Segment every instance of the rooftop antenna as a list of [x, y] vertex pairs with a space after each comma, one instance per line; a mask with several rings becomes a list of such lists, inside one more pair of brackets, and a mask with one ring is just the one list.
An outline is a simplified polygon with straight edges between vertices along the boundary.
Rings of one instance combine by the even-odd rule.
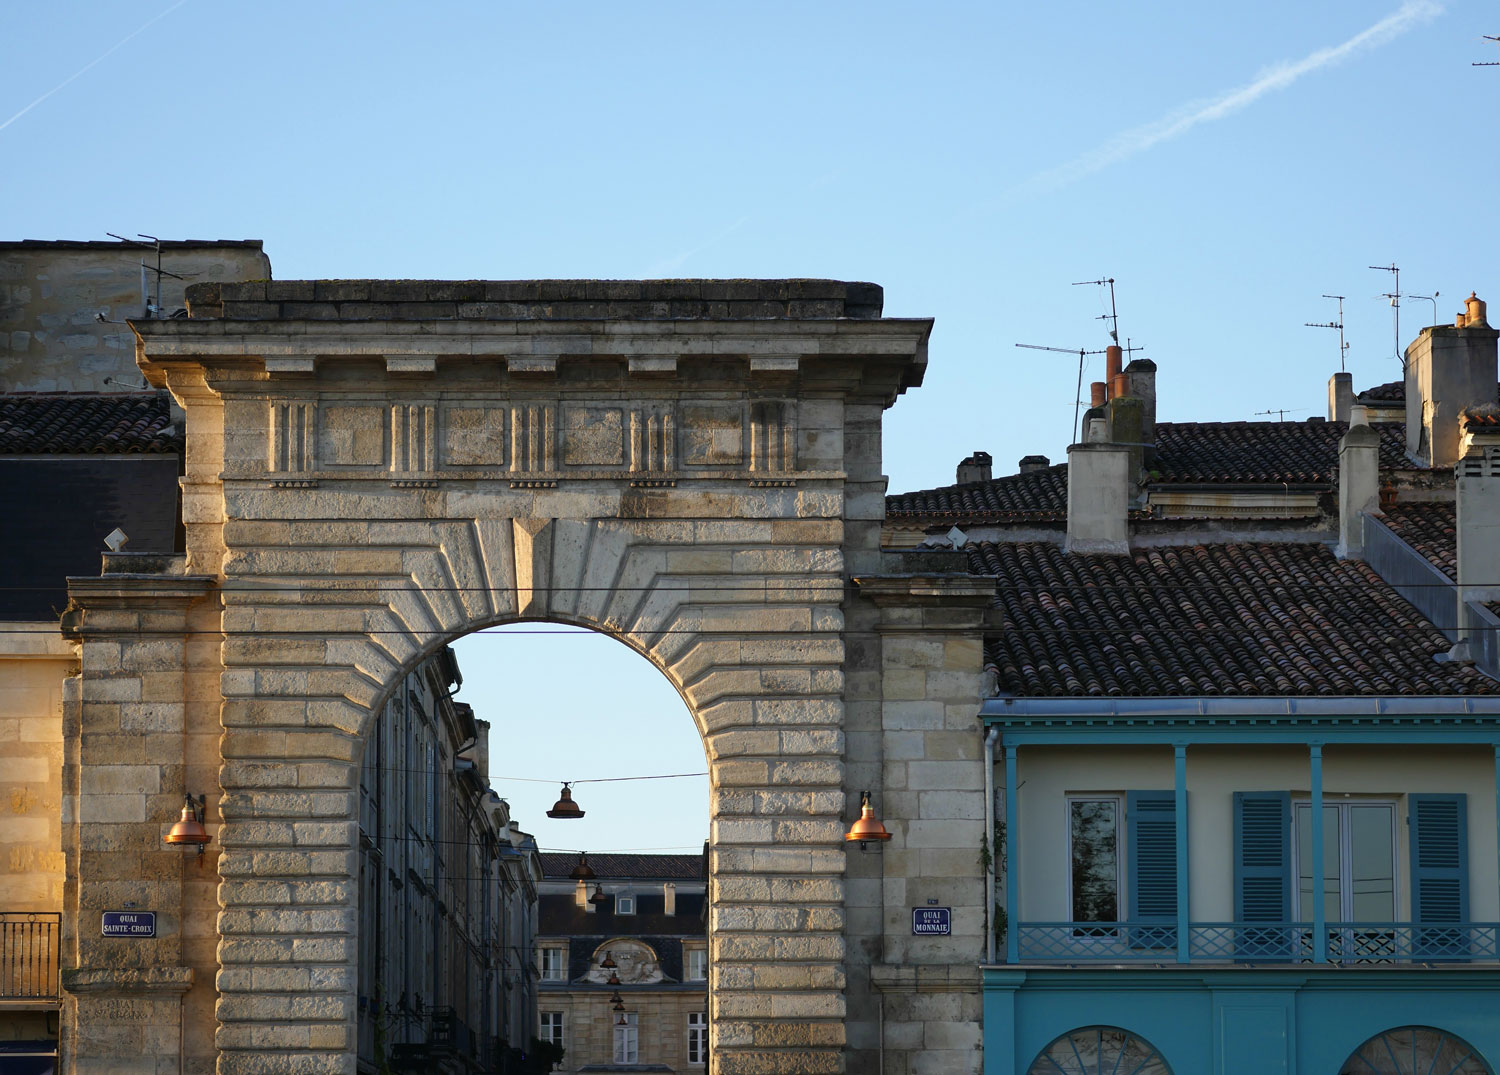
[[[146, 318], [159, 319], [165, 317], [161, 300], [161, 282], [163, 275], [184, 281], [187, 277], [165, 270], [162, 266], [162, 252], [161, 241], [158, 237], [137, 233], [140, 239], [150, 240], [150, 243], [144, 243], [112, 233], [105, 233], [111, 237], [139, 248], [156, 251], [156, 264], [153, 270], [143, 258], [141, 262], [141, 276], [142, 298]], [[156, 275], [156, 283], [154, 299], [147, 283], [147, 271], [154, 271]]]
[[1062, 348], [1047, 346], [1018, 343], [1014, 346], [1019, 348], [1034, 349], [1060, 353], [1077, 354], [1079, 362], [1077, 387], [1075, 391], [1075, 410], [1073, 428], [1073, 443], [1077, 443], [1078, 433], [1079, 409], [1081, 402], [1081, 387], [1085, 360], [1085, 356], [1101, 354], [1101, 350], [1089, 351], [1082, 349]]
[[1282, 408], [1276, 408], [1254, 413], [1258, 416], [1263, 415], [1277, 414], [1279, 422], [1284, 422], [1286, 413], [1292, 413], [1292, 409]]
[[[1472, 62], [1470, 66], [1500, 66], [1500, 62]], [[1500, 44], [1500, 36], [1482, 35], [1483, 39], [1491, 41]]]
[[1437, 327], [1437, 300], [1441, 292], [1435, 290], [1432, 296], [1416, 294], [1410, 294], [1406, 296], [1407, 299], [1427, 301], [1433, 303], [1433, 327]]
[[1348, 345], [1344, 337], [1343, 311], [1342, 304], [1346, 296], [1323, 294], [1324, 299], [1335, 299], [1338, 303], [1338, 316], [1336, 322], [1322, 323], [1304, 323], [1305, 327], [1316, 327], [1339, 330], [1340, 371], [1345, 372], [1345, 359]]
[[1399, 269], [1394, 262], [1388, 266], [1369, 266], [1371, 270], [1392, 272], [1394, 279], [1394, 291], [1376, 296], [1387, 299], [1393, 310], [1394, 351], [1396, 357], [1401, 364], [1404, 372], [1406, 368], [1406, 361], [1400, 343], [1399, 315], [1400, 305]]
[[1110, 313], [1095, 318], [1101, 320], [1108, 320], [1110, 324], [1109, 334], [1115, 345], [1119, 342], [1117, 313], [1114, 286], [1115, 282], [1114, 278], [1100, 278], [1102, 279], [1074, 282], [1072, 286], [1094, 285], [1101, 286], [1108, 285], [1110, 294]]

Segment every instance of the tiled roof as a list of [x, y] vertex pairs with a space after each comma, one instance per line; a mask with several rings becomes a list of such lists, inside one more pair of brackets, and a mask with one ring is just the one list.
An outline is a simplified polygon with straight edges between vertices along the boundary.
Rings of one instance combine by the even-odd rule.
[[50, 394], [17, 393], [0, 396], [0, 455], [120, 454], [162, 454], [182, 451], [182, 433], [178, 430], [166, 431], [172, 421], [165, 393], [97, 394]]
[[[1237, 485], [1332, 484], [1336, 476], [1338, 443], [1347, 429], [1346, 422], [1199, 422], [1157, 424], [1157, 455], [1152, 467], [1152, 485], [1193, 484]], [[976, 521], [1041, 521], [1064, 518], [1067, 499], [1067, 464], [1060, 464], [1040, 470], [997, 478], [989, 482], [969, 483], [887, 496], [886, 507], [888, 517], [948, 516]], [[1399, 423], [1374, 423], [1381, 436], [1381, 467], [1408, 468], [1414, 465], [1404, 455], [1404, 426]]]
[[1398, 504], [1384, 511], [1382, 521], [1400, 538], [1456, 582], [1457, 555], [1456, 550], [1456, 505], [1450, 503], [1416, 503]]
[[1492, 412], [1485, 413], [1468, 413], [1462, 416], [1465, 428], [1471, 427], [1491, 429], [1500, 428], [1500, 413]]
[[[1405, 386], [1404, 381], [1399, 380], [1377, 385], [1358, 394], [1358, 399], [1377, 402], [1396, 403], [1405, 401]], [[1500, 385], [1497, 385], [1497, 396], [1500, 396]]]
[[[588, 855], [588, 862], [599, 879], [642, 880], [701, 880], [705, 878], [702, 854], [648, 854], [602, 853]], [[542, 852], [541, 857], [544, 877], [548, 879], [567, 879], [578, 862], [578, 855], [570, 852]]]
[[997, 669], [1001, 693], [1019, 696], [1086, 697], [1216, 695], [1323, 696], [1500, 693], [1500, 684], [1471, 666], [1433, 660], [1451, 643], [1361, 561], [1340, 561], [1322, 544], [1234, 544], [1140, 549], [1126, 556], [1065, 554], [1055, 543], [992, 543], [967, 546], [972, 571], [999, 576], [995, 608], [996, 626], [987, 644], [987, 660]]
[[1029, 516], [1062, 518], [1067, 509], [1067, 465], [1059, 464], [1030, 472], [997, 478], [987, 482], [969, 483], [887, 497], [887, 515], [930, 515], [953, 514], [971, 518], [978, 516], [996, 517]]
[[[1347, 430], [1347, 423], [1323, 421], [1299, 422], [1215, 422], [1159, 423], [1156, 428], [1157, 456], [1151, 467], [1155, 484], [1332, 484], [1336, 475], [1339, 441]], [[1398, 423], [1375, 423], [1381, 438], [1381, 467], [1400, 468], [1411, 466], [1404, 453], [1404, 426]]]

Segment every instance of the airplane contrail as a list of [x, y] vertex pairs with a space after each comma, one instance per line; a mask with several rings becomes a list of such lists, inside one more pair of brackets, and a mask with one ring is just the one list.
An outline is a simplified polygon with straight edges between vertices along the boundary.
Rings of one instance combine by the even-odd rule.
[[61, 82], [38, 97], [0, 124], [0, 131], [5, 129], [47, 99], [80, 77], [155, 23], [185, 4], [189, 0], [178, 0], [174, 4], [151, 19], [123, 38], [93, 60]]
[[1157, 120], [1126, 131], [1093, 150], [1059, 166], [1038, 173], [1007, 191], [1009, 197], [1040, 193], [1073, 182], [1183, 134], [1198, 125], [1226, 117], [1249, 106], [1267, 93], [1286, 88], [1303, 76], [1389, 42], [1414, 27], [1441, 14], [1444, 8], [1435, 0], [1406, 0], [1399, 9], [1339, 45], [1321, 48], [1296, 61], [1279, 63], [1261, 72], [1251, 82], [1210, 99], [1192, 102]]

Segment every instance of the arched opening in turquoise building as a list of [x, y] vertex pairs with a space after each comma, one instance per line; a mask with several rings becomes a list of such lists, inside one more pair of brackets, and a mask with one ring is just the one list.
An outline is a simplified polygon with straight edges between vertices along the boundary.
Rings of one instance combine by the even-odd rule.
[[1040, 1053], [1027, 1069], [1027, 1075], [1173, 1075], [1170, 1068], [1158, 1050], [1146, 1040], [1123, 1028], [1111, 1026], [1089, 1026], [1074, 1030], [1055, 1039]]
[[1369, 1039], [1354, 1052], [1339, 1070], [1339, 1075], [1425, 1075], [1430, 1072], [1441, 1072], [1450, 1075], [1494, 1075], [1493, 1068], [1465, 1041], [1437, 1028], [1422, 1026], [1405, 1026], [1385, 1031]]

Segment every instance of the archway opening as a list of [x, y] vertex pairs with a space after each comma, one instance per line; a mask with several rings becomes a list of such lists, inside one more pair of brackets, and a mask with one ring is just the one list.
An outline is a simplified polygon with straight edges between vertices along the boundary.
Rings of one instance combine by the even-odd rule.
[[[571, 1072], [591, 1064], [658, 1062], [682, 1071], [706, 1062], [708, 1041], [706, 836], [708, 783], [703, 742], [674, 686], [645, 658], [608, 636], [566, 624], [524, 622], [476, 630], [414, 664], [373, 715], [360, 776], [358, 1058], [360, 1071]], [[566, 781], [582, 817], [548, 817]]]
[[1151, 1075], [1172, 1075], [1171, 1069], [1161, 1054], [1152, 1044], [1128, 1030], [1113, 1026], [1096, 1025], [1076, 1029], [1058, 1037], [1039, 1053], [1027, 1070], [1027, 1075]]
[[1435, 1027], [1412, 1025], [1390, 1029], [1372, 1037], [1355, 1050], [1339, 1069], [1339, 1075], [1423, 1075], [1430, 1072], [1442, 1072], [1446, 1075], [1494, 1075], [1493, 1070], [1476, 1049], [1461, 1038]]

